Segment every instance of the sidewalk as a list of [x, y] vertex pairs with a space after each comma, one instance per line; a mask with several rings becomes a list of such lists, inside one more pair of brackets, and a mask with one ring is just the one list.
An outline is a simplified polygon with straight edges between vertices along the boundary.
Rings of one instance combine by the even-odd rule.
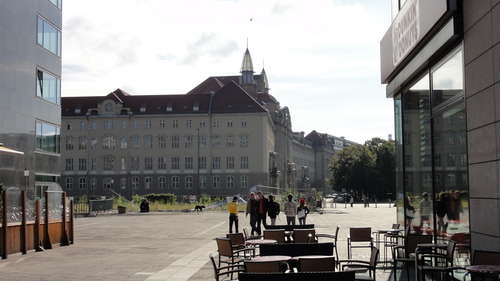
[[[212, 212], [206, 209], [203, 214], [174, 212], [128, 213], [124, 214], [110, 213], [87, 218], [79, 218], [75, 220], [75, 243], [69, 246], [59, 247], [41, 252], [30, 251], [27, 255], [15, 254], [0, 262], [0, 280], [151, 280], [200, 281], [213, 280], [213, 270], [208, 258], [209, 253], [217, 255], [217, 247], [213, 238], [224, 236], [228, 230], [228, 216], [226, 212]], [[379, 228], [389, 228], [396, 220], [396, 209], [385, 203], [365, 208], [360, 204], [355, 204], [353, 208], [338, 203], [337, 208], [326, 208], [323, 214], [312, 213], [307, 216], [307, 223], [315, 224], [318, 233], [334, 233], [336, 226], [340, 226], [338, 246], [340, 260], [347, 258], [346, 238], [349, 226], [371, 226], [373, 231]], [[392, 279], [391, 268], [386, 269], [382, 263], [377, 272], [377, 279], [381, 281]], [[353, 258], [369, 260], [369, 249], [354, 249]], [[249, 227], [247, 218], [240, 213], [240, 232], [244, 226]], [[284, 224], [285, 218], [281, 214], [277, 224]]]

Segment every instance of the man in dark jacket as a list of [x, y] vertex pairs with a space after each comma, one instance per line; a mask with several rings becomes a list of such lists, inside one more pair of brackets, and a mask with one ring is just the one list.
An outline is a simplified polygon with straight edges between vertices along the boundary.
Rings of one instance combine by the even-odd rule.
[[256, 208], [255, 206], [257, 202], [255, 198], [255, 196], [254, 192], [251, 192], [250, 194], [250, 198], [247, 203], [246, 214], [246, 216], [247, 218], [250, 213], [250, 222], [251, 232], [251, 236], [254, 236], [257, 231], [256, 225], [257, 219], [256, 212]]
[[271, 221], [271, 225], [275, 225], [276, 223], [276, 217], [279, 215], [280, 211], [280, 205], [276, 202], [274, 200], [274, 195], [270, 194], [268, 198], [269, 198], [268, 207], [268, 216], [270, 217]]
[[260, 191], [256, 194], [258, 195], [258, 199], [255, 205], [255, 211], [257, 219], [256, 226], [258, 236], [259, 235], [261, 235], [261, 226], [262, 224], [265, 228], [267, 225], [266, 221], [266, 217], [268, 206], [268, 200], [263, 195]]

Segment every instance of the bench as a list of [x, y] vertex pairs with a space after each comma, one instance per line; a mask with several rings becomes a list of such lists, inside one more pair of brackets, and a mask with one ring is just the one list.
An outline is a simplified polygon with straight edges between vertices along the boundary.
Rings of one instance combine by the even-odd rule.
[[266, 225], [265, 228], [268, 229], [272, 230], [273, 229], [284, 229], [287, 231], [292, 231], [295, 229], [314, 229], [314, 224], [307, 224], [303, 225]]
[[238, 280], [243, 281], [253, 281], [257, 280], [262, 281], [302, 281], [306, 280], [323, 281], [355, 281], [355, 271], [340, 271], [336, 272], [332, 271], [327, 271], [325, 272], [308, 272], [286, 273], [256, 273], [240, 272], [238, 276]]
[[333, 255], [334, 246], [334, 242], [327, 242], [325, 243], [290, 243], [268, 244], [263, 244], [259, 246], [259, 250], [260, 256], [280, 255], [291, 256], [319, 255], [326, 255], [330, 256]]

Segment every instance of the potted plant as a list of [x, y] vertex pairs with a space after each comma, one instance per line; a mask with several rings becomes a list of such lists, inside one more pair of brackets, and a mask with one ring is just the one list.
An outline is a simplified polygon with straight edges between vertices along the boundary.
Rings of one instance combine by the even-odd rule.
[[126, 213], [126, 209], [127, 209], [126, 205], [127, 201], [124, 197], [120, 196], [116, 199], [116, 201], [118, 212], [119, 214]]
[[126, 206], [120, 205], [117, 207], [118, 211], [119, 214], [126, 213]]

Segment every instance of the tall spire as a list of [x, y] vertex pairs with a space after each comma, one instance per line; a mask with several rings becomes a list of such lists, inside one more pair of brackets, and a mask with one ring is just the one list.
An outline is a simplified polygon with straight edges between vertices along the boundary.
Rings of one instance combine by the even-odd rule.
[[253, 75], [254, 73], [253, 68], [253, 64], [251, 56], [248, 48], [248, 46], [244, 55], [242, 63], [240, 72], [242, 75], [242, 79], [241, 84], [245, 85], [246, 84], [254, 84]]

